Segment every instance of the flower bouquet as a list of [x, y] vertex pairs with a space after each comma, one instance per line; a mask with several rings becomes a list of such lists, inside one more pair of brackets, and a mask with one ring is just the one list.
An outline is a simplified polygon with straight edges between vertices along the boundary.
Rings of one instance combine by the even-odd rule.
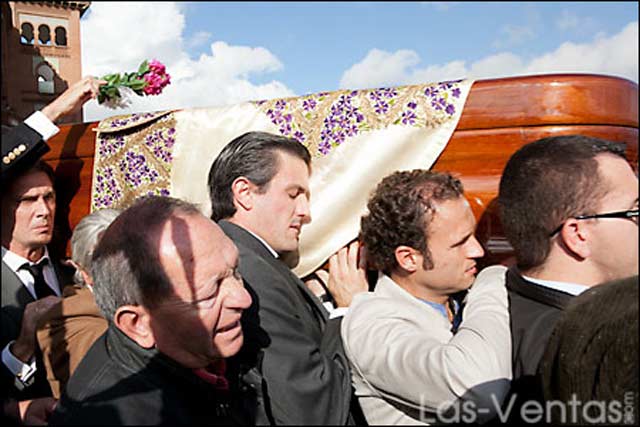
[[123, 108], [129, 105], [131, 101], [131, 95], [134, 94], [141, 96], [150, 95], [158, 95], [170, 82], [170, 75], [166, 73], [165, 65], [154, 59], [150, 61], [145, 60], [140, 65], [137, 71], [133, 72], [120, 74], [116, 73], [106, 75], [101, 78], [108, 83], [101, 86], [98, 95], [98, 104], [104, 104], [111, 108]]

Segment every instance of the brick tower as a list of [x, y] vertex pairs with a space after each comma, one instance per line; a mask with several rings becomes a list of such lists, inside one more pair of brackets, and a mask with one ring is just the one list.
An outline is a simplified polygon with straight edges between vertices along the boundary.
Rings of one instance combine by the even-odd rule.
[[[11, 124], [12, 120], [23, 120], [34, 111], [42, 108], [60, 94], [71, 84], [79, 80], [82, 76], [81, 63], [80, 18], [90, 5], [90, 1], [52, 1], [18, 2], [1, 2], [2, 66], [2, 87], [1, 91], [2, 113], [2, 124]], [[83, 122], [82, 111], [61, 119], [61, 123]]]

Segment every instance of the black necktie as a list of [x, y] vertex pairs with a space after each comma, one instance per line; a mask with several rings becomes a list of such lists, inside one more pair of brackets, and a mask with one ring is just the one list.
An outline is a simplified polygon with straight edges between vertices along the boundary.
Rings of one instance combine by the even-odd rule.
[[44, 278], [43, 272], [43, 268], [48, 261], [47, 257], [40, 262], [40, 263], [32, 265], [28, 263], [26, 263], [20, 268], [28, 270], [34, 279], [34, 287], [37, 300], [51, 295], [56, 296], [56, 294], [47, 284]]

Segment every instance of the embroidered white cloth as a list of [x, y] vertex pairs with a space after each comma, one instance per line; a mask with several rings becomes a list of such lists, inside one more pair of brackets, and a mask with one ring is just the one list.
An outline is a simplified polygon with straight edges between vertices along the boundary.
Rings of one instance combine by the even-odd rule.
[[104, 207], [125, 207], [138, 196], [145, 194], [163, 194], [181, 198], [196, 203], [207, 216], [211, 211], [207, 188], [208, 171], [216, 156], [230, 140], [248, 131], [265, 131], [295, 138], [310, 149], [313, 161], [313, 171], [310, 182], [312, 222], [303, 228], [300, 238], [300, 257], [295, 273], [302, 277], [316, 270], [337, 250], [357, 237], [360, 220], [371, 192], [382, 178], [395, 171], [431, 167], [446, 146], [457, 125], [473, 80], [459, 80], [428, 84], [364, 90], [325, 92], [300, 97], [243, 103], [227, 107], [205, 108], [114, 117], [101, 122], [98, 127], [93, 179], [92, 210]]

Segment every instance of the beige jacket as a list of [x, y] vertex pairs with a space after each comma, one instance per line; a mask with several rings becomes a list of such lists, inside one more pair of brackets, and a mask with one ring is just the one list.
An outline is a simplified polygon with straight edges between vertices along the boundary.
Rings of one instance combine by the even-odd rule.
[[[443, 315], [411, 295], [384, 275], [378, 281], [375, 292], [357, 295], [342, 322], [341, 331], [346, 353], [351, 363], [353, 383], [360, 403], [369, 424], [430, 424], [436, 421], [435, 414], [453, 402], [458, 402], [458, 415], [478, 418], [457, 418], [462, 422], [472, 422], [494, 416], [508, 391], [511, 377], [511, 341], [505, 275], [506, 267], [493, 266], [481, 271], [467, 296], [462, 322], [455, 336], [450, 332], [451, 326]], [[444, 414], [449, 422], [456, 416], [456, 412]]]
[[63, 293], [63, 298], [42, 316], [38, 324], [37, 331], [38, 344], [41, 350], [48, 380], [55, 398], [59, 399], [67, 382], [94, 342], [107, 330], [108, 322], [101, 314], [91, 290], [87, 287], [74, 286], [65, 286]]

